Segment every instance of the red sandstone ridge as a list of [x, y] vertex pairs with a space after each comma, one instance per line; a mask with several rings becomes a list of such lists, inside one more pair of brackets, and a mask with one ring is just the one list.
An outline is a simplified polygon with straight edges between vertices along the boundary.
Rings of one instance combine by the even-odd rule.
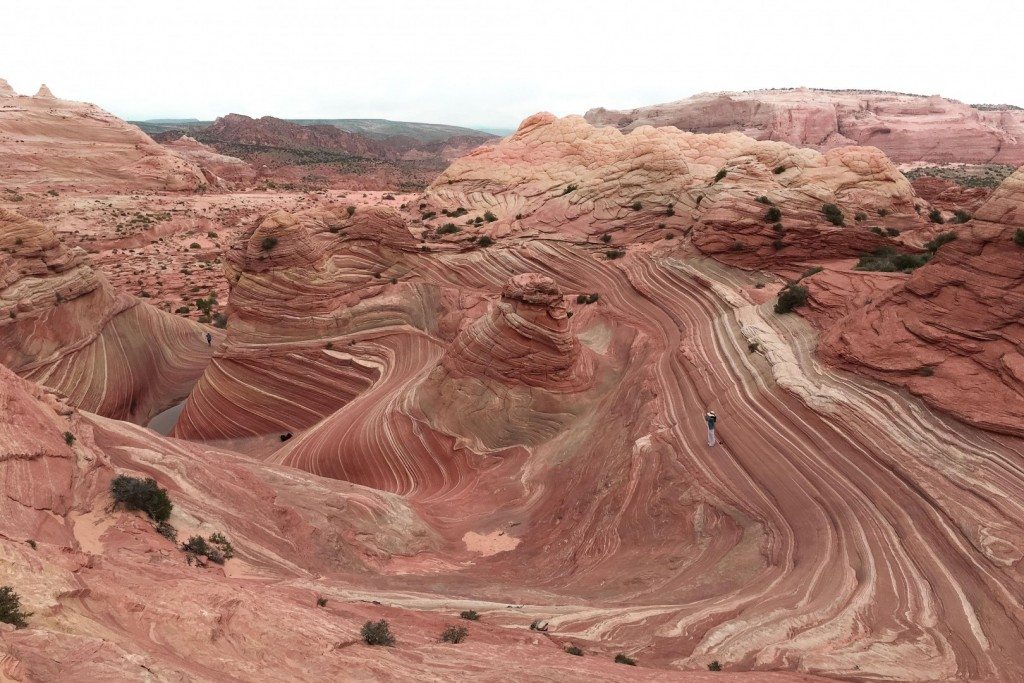
[[[593, 239], [605, 232], [618, 245], [661, 238], [671, 233], [692, 232], [692, 244], [724, 261], [747, 267], [768, 267], [814, 257], [851, 257], [886, 243], [868, 227], [895, 226], [905, 230], [928, 226], [917, 212], [924, 203], [917, 200], [908, 181], [878, 149], [870, 147], [842, 147], [823, 153], [778, 142], [758, 141], [740, 133], [696, 134], [669, 128], [640, 127], [626, 134], [612, 128], [597, 128], [578, 117], [557, 118], [550, 114], [537, 114], [525, 120], [515, 134], [493, 146], [479, 149], [458, 160], [428, 188], [423, 200], [436, 212], [462, 212], [470, 222], [489, 211], [496, 222], [480, 224], [478, 229], [493, 236], [538, 234], [561, 240], [580, 234]], [[845, 215], [846, 227], [831, 226], [821, 211], [826, 203], [835, 203]]]
[[587, 111], [586, 119], [596, 125], [609, 125], [628, 131], [645, 125], [668, 126], [699, 133], [742, 132], [757, 139], [782, 141], [800, 147], [811, 147], [822, 150], [854, 144], [876, 146], [897, 162], [929, 161], [939, 163], [1024, 164], [1024, 109], [983, 105], [973, 106], [936, 96], [931, 97], [874, 91], [827, 91], [801, 88], [730, 93], [708, 93], [673, 102], [624, 111], [616, 111], [600, 108]]
[[0, 181], [9, 187], [46, 189], [68, 187], [125, 190], [151, 189], [158, 190], [194, 190], [209, 183], [198, 167], [156, 143], [141, 131], [94, 105], [57, 99], [44, 85], [34, 97], [17, 96], [4, 81], [0, 92]]
[[353, 156], [384, 156], [385, 148], [375, 141], [364, 136], [348, 132], [331, 125], [303, 125], [268, 116], [257, 119], [238, 114], [229, 114], [219, 118], [209, 127], [203, 130], [203, 137], [224, 144], [259, 146], [288, 149], [319, 149], [340, 152]]
[[936, 256], [902, 285], [836, 324], [823, 335], [818, 351], [831, 363], [907, 387], [912, 393], [970, 423], [1001, 432], [1024, 435], [1024, 337], [1021, 333], [1021, 320], [1024, 316], [1024, 248], [1014, 241], [1024, 222], [1024, 168], [1004, 181], [977, 211], [974, 219], [957, 230], [957, 239], [938, 250]]
[[113, 289], [104, 276], [92, 269], [82, 249], [66, 249], [49, 229], [39, 223], [0, 208], [0, 363], [29, 379], [62, 392], [77, 407], [111, 417], [145, 423], [153, 415], [186, 396], [213, 353], [205, 338], [207, 328], [161, 311]]

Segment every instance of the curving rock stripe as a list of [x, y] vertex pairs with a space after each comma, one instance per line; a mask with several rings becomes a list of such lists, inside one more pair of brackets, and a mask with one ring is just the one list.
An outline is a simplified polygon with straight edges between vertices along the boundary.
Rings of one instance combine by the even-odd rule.
[[142, 423], [186, 396], [212, 355], [212, 347], [205, 342], [206, 327], [165, 313], [128, 296], [115, 292], [106, 279], [90, 267], [82, 250], [64, 248], [51, 230], [18, 214], [0, 209], [0, 259], [5, 266], [0, 283], [0, 363], [28, 378], [61, 392], [77, 407], [111, 417]]

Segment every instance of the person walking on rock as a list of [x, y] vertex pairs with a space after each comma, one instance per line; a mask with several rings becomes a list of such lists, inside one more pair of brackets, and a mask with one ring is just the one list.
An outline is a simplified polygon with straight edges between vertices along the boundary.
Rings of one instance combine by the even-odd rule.
[[715, 433], [715, 428], [717, 417], [714, 411], [708, 410], [705, 415], [705, 419], [707, 424], [707, 442], [709, 447], [714, 447], [716, 438]]
[[212, 334], [208, 331], [205, 336], [207, 341], [208, 345], [212, 345]]

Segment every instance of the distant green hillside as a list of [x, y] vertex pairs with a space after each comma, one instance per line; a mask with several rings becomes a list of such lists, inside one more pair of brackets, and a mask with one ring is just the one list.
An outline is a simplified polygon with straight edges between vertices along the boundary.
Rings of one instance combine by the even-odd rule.
[[[445, 141], [453, 137], [464, 136], [492, 136], [492, 133], [463, 127], [439, 124], [394, 121], [383, 119], [289, 119], [290, 122], [302, 125], [332, 125], [348, 132], [360, 134], [373, 139], [382, 139], [398, 136], [408, 137], [424, 143]], [[195, 119], [156, 119], [144, 121], [131, 121], [148, 134], [153, 135], [170, 130], [197, 130], [211, 125], [213, 121], [202, 121]]]

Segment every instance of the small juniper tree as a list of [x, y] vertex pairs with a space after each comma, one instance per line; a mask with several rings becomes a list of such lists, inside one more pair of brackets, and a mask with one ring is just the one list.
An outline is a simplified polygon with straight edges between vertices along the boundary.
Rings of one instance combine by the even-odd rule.
[[394, 646], [395, 639], [391, 632], [387, 621], [382, 619], [376, 622], [370, 621], [365, 622], [361, 630], [361, 636], [365, 643], [372, 646]]
[[441, 635], [441, 641], [456, 644], [463, 642], [468, 637], [468, 629], [463, 626], [447, 625]]
[[0, 622], [13, 625], [18, 629], [24, 628], [28, 625], [27, 618], [33, 614], [21, 610], [20, 596], [9, 586], [0, 586]]

